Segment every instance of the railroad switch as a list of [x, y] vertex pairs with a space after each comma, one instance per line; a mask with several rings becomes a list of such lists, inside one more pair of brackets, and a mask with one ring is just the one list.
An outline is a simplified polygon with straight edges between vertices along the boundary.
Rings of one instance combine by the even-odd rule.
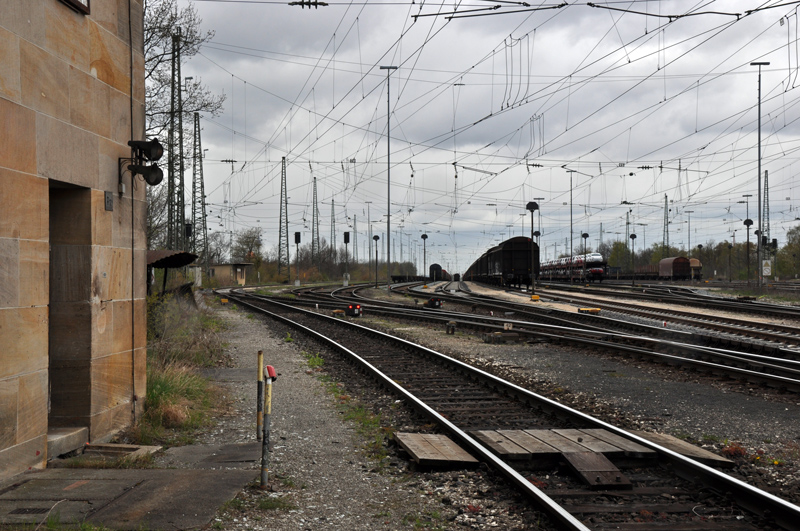
[[579, 308], [577, 313], [586, 314], [592, 314], [596, 315], [600, 313], [601, 309], [599, 308]]

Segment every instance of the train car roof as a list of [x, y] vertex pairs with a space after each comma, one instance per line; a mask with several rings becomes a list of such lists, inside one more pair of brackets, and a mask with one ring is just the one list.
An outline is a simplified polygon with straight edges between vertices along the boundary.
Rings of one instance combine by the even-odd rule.
[[673, 257], [665, 258], [659, 261], [659, 265], [663, 265], [661, 264], [667, 265], [671, 264], [675, 262], [682, 263], [688, 263], [691, 261], [687, 258], [682, 256], [677, 256], [679, 257]]

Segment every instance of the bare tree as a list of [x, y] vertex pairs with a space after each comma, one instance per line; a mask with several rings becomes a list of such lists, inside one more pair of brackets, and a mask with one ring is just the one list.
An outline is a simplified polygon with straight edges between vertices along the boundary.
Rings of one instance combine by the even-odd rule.
[[[182, 9], [178, 9], [178, 0], [145, 0], [144, 42], [146, 97], [146, 132], [148, 137], [163, 137], [168, 127], [170, 115], [171, 83], [172, 36], [181, 30], [180, 55], [182, 64], [198, 53], [202, 45], [213, 38], [215, 32], [211, 31], [203, 33], [200, 29], [201, 20], [192, 4]], [[185, 117], [197, 112], [208, 113], [216, 117], [221, 111], [225, 96], [213, 94], [196, 76], [192, 83], [187, 83], [182, 97], [183, 111]], [[192, 123], [185, 118], [184, 123]], [[184, 137], [191, 138], [191, 134]]]
[[[181, 30], [180, 55], [182, 63], [198, 53], [202, 45], [215, 36], [212, 31], [204, 33], [200, 30], [201, 21], [192, 3], [183, 8], [178, 8], [178, 0], [144, 0], [145, 16], [144, 25], [146, 137], [150, 138], [157, 137], [166, 145], [166, 136], [171, 116], [172, 36]], [[184, 129], [182, 154], [192, 153], [192, 117], [195, 111], [217, 116], [221, 111], [225, 96], [212, 94], [199, 78], [195, 78], [183, 88], [182, 107]], [[149, 249], [165, 248], [166, 244], [168, 198], [165, 183], [154, 189], [148, 188], [147, 236]]]

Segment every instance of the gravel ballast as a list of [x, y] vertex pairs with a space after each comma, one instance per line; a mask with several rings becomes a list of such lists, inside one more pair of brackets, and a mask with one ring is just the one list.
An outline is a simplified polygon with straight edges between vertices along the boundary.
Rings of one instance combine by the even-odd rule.
[[[438, 471], [420, 470], [407, 462], [407, 456], [390, 447], [383, 464], [367, 457], [354, 423], [344, 421], [335, 396], [326, 391], [317, 372], [308, 368], [306, 353], [320, 351], [320, 347], [278, 324], [229, 309], [216, 309], [232, 324], [226, 334], [233, 367], [256, 371], [256, 351], [265, 350], [265, 363], [274, 365], [280, 375], [273, 388], [271, 492], [266, 493], [255, 487], [246, 489], [219, 514], [209, 529], [410, 529], [421, 526], [448, 529], [541, 529], [542, 520], [487, 469]], [[623, 426], [668, 433], [700, 443], [715, 452], [736, 441], [749, 451], [731, 474], [798, 503], [798, 453], [800, 400], [738, 383], [714, 379], [654, 364], [544, 343], [488, 345], [466, 331], [446, 336], [444, 329], [417, 323], [391, 323], [367, 316], [359, 322], [387, 330], [488, 370], [544, 395]], [[233, 404], [230, 411], [202, 442], [208, 444], [255, 441], [255, 381], [247, 383], [221, 382]], [[360, 373], [351, 375], [334, 374], [343, 393], [379, 404], [372, 408], [394, 416], [391, 425], [413, 432], [422, 420], [393, 408], [393, 398], [359, 387]]]

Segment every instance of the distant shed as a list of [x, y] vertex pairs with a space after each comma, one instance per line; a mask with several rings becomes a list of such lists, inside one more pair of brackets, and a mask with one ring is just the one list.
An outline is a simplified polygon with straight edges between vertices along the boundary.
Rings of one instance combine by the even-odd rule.
[[252, 267], [253, 263], [246, 263], [219, 264], [213, 264], [209, 266], [209, 277], [218, 281], [220, 285], [227, 286], [238, 285], [242, 286], [246, 285], [246, 277], [247, 269]]

